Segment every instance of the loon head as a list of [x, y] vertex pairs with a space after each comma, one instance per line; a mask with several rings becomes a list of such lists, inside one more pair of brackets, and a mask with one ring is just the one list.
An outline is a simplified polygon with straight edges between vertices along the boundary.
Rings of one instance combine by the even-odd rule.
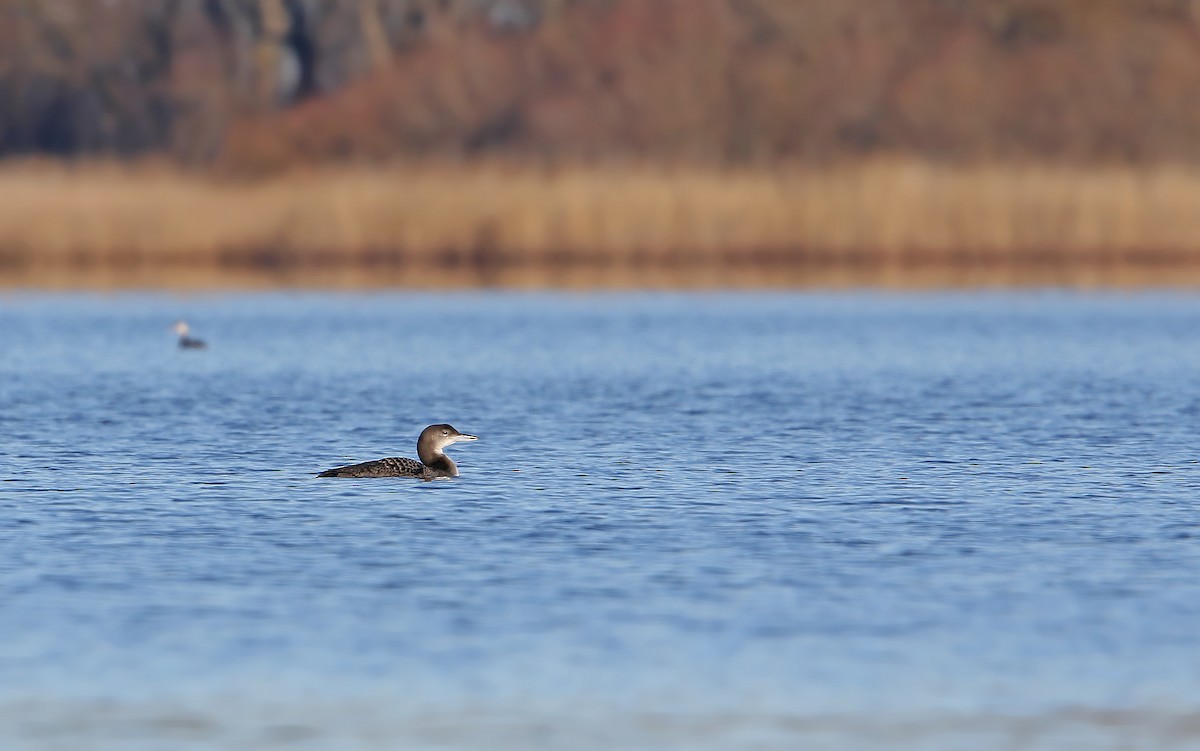
[[178, 320], [173, 324], [172, 329], [178, 336], [183, 337], [188, 335], [190, 331], [190, 328], [187, 322], [183, 320]]
[[443, 450], [448, 446], [458, 442], [477, 440], [477, 436], [462, 433], [449, 424], [436, 424], [428, 427], [423, 430], [418, 440], [418, 454], [422, 462], [428, 465], [435, 459], [443, 454]]

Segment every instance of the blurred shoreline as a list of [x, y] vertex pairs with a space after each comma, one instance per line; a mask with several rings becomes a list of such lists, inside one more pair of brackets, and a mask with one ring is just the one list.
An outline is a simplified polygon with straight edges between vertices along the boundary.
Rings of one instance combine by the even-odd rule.
[[1004, 163], [949, 167], [909, 158], [876, 158], [819, 167], [730, 168], [641, 164], [535, 164], [511, 161], [433, 162], [309, 169], [249, 180], [155, 164], [10, 162], [0, 166], [0, 288], [323, 288], [439, 287], [587, 288], [1105, 286], [1200, 286], [1200, 169], [1168, 166], [1060, 166]]
[[603, 705], [551, 712], [534, 708], [428, 708], [401, 712], [379, 700], [246, 701], [236, 705], [231, 700], [185, 703], [56, 701], [51, 699], [0, 703], [0, 717], [6, 721], [0, 736], [15, 749], [41, 749], [54, 742], [101, 749], [127, 748], [131, 739], [150, 738], [202, 744], [221, 743], [249, 749], [277, 747], [282, 740], [319, 738], [349, 749], [374, 749], [385, 743], [410, 748], [474, 749], [611, 748], [722, 749], [731, 748], [916, 749], [1062, 749], [1191, 748], [1197, 738], [1198, 712], [1187, 708], [1145, 708], [1065, 707], [1036, 712], [974, 711], [855, 712], [778, 714], [763, 710], [670, 711], [666, 710], [625, 711]]

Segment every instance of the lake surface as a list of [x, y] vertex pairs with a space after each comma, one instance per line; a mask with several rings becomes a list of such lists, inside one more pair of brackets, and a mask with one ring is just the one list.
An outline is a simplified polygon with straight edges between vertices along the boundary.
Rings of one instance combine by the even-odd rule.
[[[1200, 296], [1177, 293], [862, 294], [247, 294], [202, 296], [10, 294], [0, 297], [0, 747], [7, 749], [531, 749], [1017, 749], [1200, 748]], [[482, 439], [450, 448], [463, 476], [447, 481], [314, 479], [320, 469], [385, 456], [413, 456], [420, 428], [443, 420]], [[185, 316], [210, 350], [178, 351], [167, 327]]]

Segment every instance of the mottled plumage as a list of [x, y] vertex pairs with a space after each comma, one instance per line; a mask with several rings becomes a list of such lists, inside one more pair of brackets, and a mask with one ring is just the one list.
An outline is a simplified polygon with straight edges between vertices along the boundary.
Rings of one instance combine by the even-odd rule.
[[418, 454], [420, 461], [399, 457], [392, 457], [331, 469], [319, 474], [321, 478], [362, 478], [403, 477], [430, 480], [438, 478], [459, 476], [457, 466], [443, 451], [445, 447], [457, 442], [476, 440], [476, 436], [461, 433], [448, 424], [429, 425], [418, 438]]
[[321, 473], [317, 477], [355, 477], [359, 478], [382, 477], [406, 477], [423, 478], [431, 470], [420, 462], [413, 459], [400, 457], [391, 457], [329, 470]]

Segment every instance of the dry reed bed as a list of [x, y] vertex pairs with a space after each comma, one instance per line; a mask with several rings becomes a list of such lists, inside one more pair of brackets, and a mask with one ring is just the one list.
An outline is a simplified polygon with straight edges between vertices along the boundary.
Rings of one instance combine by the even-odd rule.
[[905, 160], [880, 160], [821, 169], [737, 171], [631, 166], [582, 166], [548, 169], [508, 164], [420, 165], [308, 172], [258, 181], [232, 181], [149, 167], [12, 165], [0, 169], [0, 277], [18, 284], [82, 269], [111, 280], [157, 278], [168, 272], [217, 279], [221, 269], [254, 269], [286, 282], [287, 274], [310, 268], [354, 278], [429, 278], [428, 273], [459, 270], [468, 283], [482, 270], [491, 282], [555, 281], [538, 270], [569, 270], [600, 280], [652, 273], [658, 283], [679, 276], [719, 284], [728, 272], [769, 282], [777, 272], [800, 282], [815, 268], [870, 283], [882, 269], [991, 267], [1077, 269], [1149, 267], [1200, 273], [1200, 172], [1179, 168], [1082, 168], [990, 165], [953, 169]]

